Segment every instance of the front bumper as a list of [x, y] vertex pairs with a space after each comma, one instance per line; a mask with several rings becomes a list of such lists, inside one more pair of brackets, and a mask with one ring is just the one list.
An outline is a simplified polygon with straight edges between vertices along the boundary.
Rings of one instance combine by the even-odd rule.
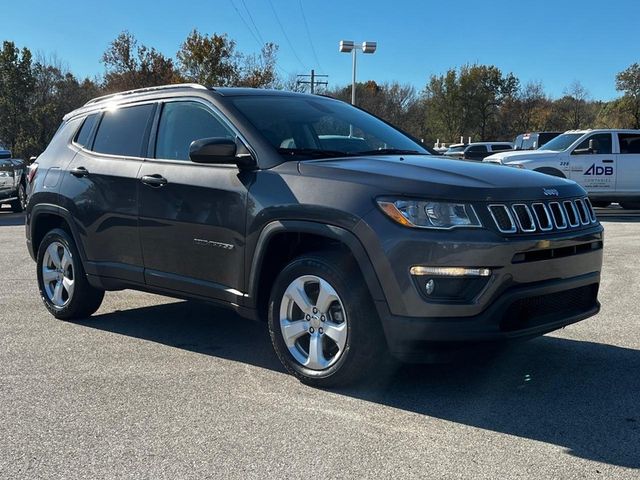
[[[603, 229], [598, 223], [583, 229], [551, 234], [526, 235], [508, 238], [487, 230], [462, 229], [445, 232], [418, 231], [397, 226], [386, 219], [372, 215], [356, 227], [358, 235], [368, 252], [386, 298], [375, 302], [391, 352], [402, 359], [419, 360], [433, 344], [483, 342], [532, 337], [549, 332], [596, 314], [600, 310], [597, 298], [602, 262]], [[456, 301], [428, 300], [408, 271], [413, 265], [490, 268], [492, 273], [486, 283], [472, 298]], [[381, 243], [376, 239], [388, 239]]]

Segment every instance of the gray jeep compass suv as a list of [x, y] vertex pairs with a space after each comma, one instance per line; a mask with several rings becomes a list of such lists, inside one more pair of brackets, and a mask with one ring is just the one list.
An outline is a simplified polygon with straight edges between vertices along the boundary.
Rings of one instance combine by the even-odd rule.
[[420, 361], [445, 347], [538, 336], [593, 315], [599, 311], [598, 295], [604, 235], [583, 189], [574, 182], [529, 171], [434, 158], [416, 141], [379, 119], [336, 99], [276, 91], [176, 85], [133, 91], [99, 98], [68, 114], [53, 140], [37, 162], [27, 209], [26, 232], [29, 250], [37, 265], [38, 287], [45, 306], [58, 319], [79, 319], [96, 312], [106, 290], [137, 289], [183, 298], [203, 299], [229, 307], [245, 317], [267, 320], [274, 348], [286, 369], [304, 382], [322, 387], [350, 382], [372, 370], [387, 351], [401, 360]]

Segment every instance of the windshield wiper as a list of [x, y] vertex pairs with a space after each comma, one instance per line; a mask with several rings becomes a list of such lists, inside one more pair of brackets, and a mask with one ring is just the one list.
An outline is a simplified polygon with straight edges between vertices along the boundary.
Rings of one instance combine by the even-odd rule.
[[383, 149], [379, 149], [371, 150], [367, 151], [357, 152], [357, 155], [428, 155], [428, 153], [423, 153], [416, 150], [399, 149], [391, 148], [387, 148]]
[[329, 158], [349, 156], [354, 155], [351, 153], [342, 151], [330, 150], [317, 149], [307, 148], [277, 148], [278, 153], [295, 156], [293, 155], [309, 156], [325, 158]]

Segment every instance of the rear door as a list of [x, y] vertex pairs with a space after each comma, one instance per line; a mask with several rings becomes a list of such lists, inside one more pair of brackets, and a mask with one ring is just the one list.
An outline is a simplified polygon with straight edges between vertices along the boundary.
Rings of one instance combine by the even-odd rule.
[[143, 264], [138, 231], [138, 217], [137, 178], [148, 143], [148, 137], [156, 103], [147, 103], [104, 111], [101, 115], [90, 116], [86, 118], [74, 141], [79, 150], [66, 171], [62, 190], [69, 199], [69, 208], [77, 224], [87, 257], [87, 269], [89, 273], [143, 283]]
[[622, 193], [629, 194], [633, 194], [640, 197], [640, 133], [618, 133], [617, 136], [619, 140], [619, 153], [617, 156], [617, 168], [619, 172], [616, 191]]
[[571, 153], [569, 158], [570, 166], [570, 178], [580, 184], [590, 193], [601, 193], [614, 192], [616, 188], [617, 169], [615, 162], [616, 155], [613, 154], [613, 142], [611, 133], [596, 133], [586, 137]]
[[196, 164], [189, 160], [189, 146], [195, 140], [212, 137], [236, 138], [234, 131], [209, 104], [196, 100], [181, 99], [164, 103], [159, 117], [155, 142], [152, 140], [154, 155], [145, 161], [139, 174], [140, 230], [145, 268], [145, 279], [148, 284], [177, 291], [225, 300], [234, 303], [238, 302], [244, 288], [244, 245], [248, 188], [254, 173], [242, 172], [234, 165]]

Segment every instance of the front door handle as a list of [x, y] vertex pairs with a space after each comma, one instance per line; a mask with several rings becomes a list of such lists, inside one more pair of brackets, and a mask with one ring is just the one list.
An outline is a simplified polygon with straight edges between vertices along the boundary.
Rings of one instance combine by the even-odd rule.
[[602, 160], [602, 163], [613, 163], [613, 160], [609, 159], [605, 159], [607, 160]]
[[141, 181], [143, 184], [153, 187], [162, 187], [168, 183], [167, 179], [158, 174], [148, 175], [142, 176]]
[[82, 165], [71, 170], [70, 171], [71, 174], [77, 177], [85, 177], [89, 175], [89, 171], [84, 167]]

